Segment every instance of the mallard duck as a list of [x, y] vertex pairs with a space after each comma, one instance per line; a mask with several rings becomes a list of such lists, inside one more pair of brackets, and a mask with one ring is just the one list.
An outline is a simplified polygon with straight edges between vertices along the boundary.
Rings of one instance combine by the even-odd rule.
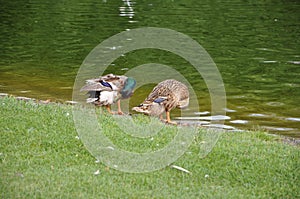
[[133, 90], [136, 84], [136, 82], [133, 78], [125, 76], [120, 76], [112, 74], [108, 74], [95, 79], [90, 79], [86, 80], [86, 86], [82, 87], [80, 91], [88, 91], [89, 95], [91, 95], [87, 98], [86, 102], [88, 103], [92, 103], [98, 106], [106, 106], [107, 109], [109, 113], [113, 113], [111, 110], [111, 105], [117, 102], [118, 110], [118, 114], [123, 114], [122, 110], [121, 109], [120, 99], [125, 99], [131, 97], [133, 93]]
[[168, 79], [159, 83], [158, 85], [154, 87], [152, 91], [144, 101], [143, 103], [138, 106], [133, 108], [132, 110], [149, 115], [154, 116], [158, 116], [162, 119], [162, 115], [165, 110], [166, 114], [166, 122], [172, 124], [176, 124], [176, 122], [172, 122], [170, 118], [170, 111], [174, 108], [179, 108], [181, 109], [187, 107], [189, 104], [189, 92], [187, 86], [180, 82], [176, 80], [172, 79]]

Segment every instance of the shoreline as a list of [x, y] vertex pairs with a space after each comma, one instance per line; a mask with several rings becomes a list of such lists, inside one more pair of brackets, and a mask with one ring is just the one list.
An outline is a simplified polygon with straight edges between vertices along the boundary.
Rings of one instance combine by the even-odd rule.
[[5, 93], [0, 93], [0, 98], [7, 97], [12, 97], [18, 100], [26, 101], [30, 101], [31, 100], [37, 103], [44, 104], [54, 103], [56, 104], [60, 103], [65, 104], [74, 105], [78, 103], [78, 102], [68, 100], [60, 102], [58, 101], [52, 101], [49, 99], [45, 100], [41, 100], [34, 98], [22, 96], [16, 96], [11, 94]]
[[[39, 100], [39, 99], [22, 96], [17, 96], [6, 93], [0, 93], [0, 98], [9, 97], [13, 98], [17, 100], [27, 102], [32, 101], [38, 104], [42, 104], [46, 105], [49, 104], [49, 105], [53, 104], [57, 104], [74, 105], [78, 104], [78, 102], [72, 101], [66, 100], [68, 101], [61, 102], [51, 101], [50, 99], [44, 100]], [[300, 138], [293, 137], [280, 134], [275, 134], [264, 130], [262, 131], [271, 136], [275, 136], [279, 138], [280, 141], [287, 144], [296, 146], [300, 146]], [[239, 131], [246, 132], [253, 132], [256, 130], [246, 130], [240, 129]], [[232, 131], [224, 129], [221, 130], [225, 130], [223, 131], [230, 133], [234, 133], [238, 131], [236, 131]], [[204, 125], [203, 127], [200, 123], [199, 127], [202, 128], [206, 128]], [[180, 125], [189, 125], [184, 123]]]

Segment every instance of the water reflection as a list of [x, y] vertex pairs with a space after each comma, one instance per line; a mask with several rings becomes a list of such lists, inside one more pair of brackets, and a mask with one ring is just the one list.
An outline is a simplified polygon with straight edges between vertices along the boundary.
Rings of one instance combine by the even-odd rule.
[[134, 2], [133, 2], [129, 0], [122, 0], [123, 2], [123, 6], [120, 6], [119, 8], [120, 14], [118, 14], [122, 17], [129, 17], [127, 18], [131, 19], [133, 18], [135, 13], [133, 9]]

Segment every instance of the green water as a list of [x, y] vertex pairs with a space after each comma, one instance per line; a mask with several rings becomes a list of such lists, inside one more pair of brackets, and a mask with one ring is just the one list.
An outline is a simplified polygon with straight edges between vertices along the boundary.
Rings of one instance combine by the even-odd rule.
[[[153, 27], [168, 28], [186, 34], [203, 46], [214, 60], [223, 78], [227, 96], [227, 115], [231, 118], [225, 123], [238, 129], [252, 129], [263, 128], [272, 132], [296, 137], [300, 137], [300, 109], [298, 104], [300, 100], [300, 2], [296, 0], [291, 1], [251, 1], [243, 0], [220, 1], [196, 0], [190, 1], [168, 0], [162, 1], [88, 0], [83, 2], [77, 1], [39, 1], [6, 1], [1, 3], [0, 11], [1, 23], [0, 30], [1, 34], [0, 85], [0, 92], [23, 96], [60, 101], [71, 100], [73, 83], [81, 63], [92, 49], [104, 40], [122, 31], [143, 27]], [[194, 70], [186, 71], [184, 66], [189, 64], [180, 57], [158, 50], [145, 49], [131, 52], [116, 60], [109, 70], [120, 74], [124, 73], [124, 69], [147, 63], [154, 62], [172, 66], [177, 70], [183, 73], [197, 91], [198, 100], [202, 111], [210, 111], [209, 95], [203, 81], [195, 80], [196, 74]], [[149, 92], [149, 88], [136, 91], [132, 104], [141, 102]], [[241, 120], [242, 124], [236, 124], [237, 120]]]

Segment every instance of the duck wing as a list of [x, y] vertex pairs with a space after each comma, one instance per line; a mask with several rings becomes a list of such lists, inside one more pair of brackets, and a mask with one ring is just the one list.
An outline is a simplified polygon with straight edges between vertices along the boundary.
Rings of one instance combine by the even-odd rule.
[[169, 79], [159, 83], [152, 91], [146, 99], [145, 101], [149, 101], [158, 103], [162, 103], [166, 109], [170, 110], [176, 107], [180, 108], [185, 107], [188, 105], [189, 99], [189, 94], [188, 89], [184, 84], [173, 79]]
[[95, 84], [86, 85], [82, 87], [80, 91], [112, 91], [112, 88], [110, 87], [105, 86], [100, 83], [93, 83]]
[[146, 101], [156, 102], [160, 102], [159, 103], [169, 98], [170, 98], [171, 91], [170, 90], [168, 87], [161, 83], [159, 84], [153, 88], [152, 92], [150, 93], [146, 99]]
[[109, 82], [105, 81], [101, 79], [89, 79], [91, 80], [86, 80], [86, 85], [83, 87], [82, 87], [80, 91], [107, 91], [118, 90], [118, 88], [113, 84]]
[[113, 76], [115, 77], [108, 79], [107, 77], [106, 81], [110, 83], [116, 87], [115, 91], [116, 90], [117, 90], [120, 97], [120, 98], [124, 99], [128, 98], [132, 95], [135, 85], [136, 87], [136, 82], [132, 77], [128, 77], [123, 75], [121, 76]]

